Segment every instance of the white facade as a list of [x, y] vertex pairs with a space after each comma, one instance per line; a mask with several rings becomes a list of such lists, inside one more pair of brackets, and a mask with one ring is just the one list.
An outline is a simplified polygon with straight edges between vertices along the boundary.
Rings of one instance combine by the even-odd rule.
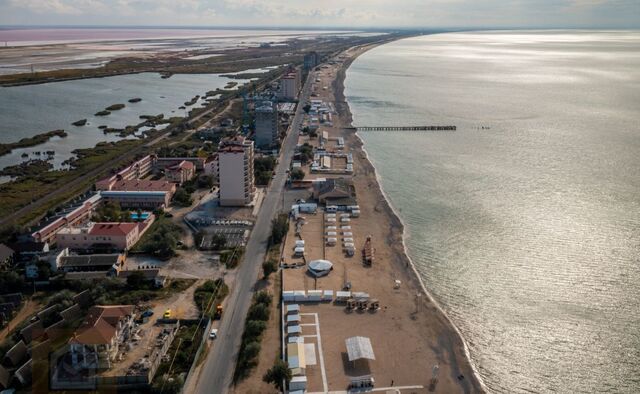
[[299, 79], [296, 74], [288, 74], [281, 79], [280, 82], [279, 98], [285, 100], [295, 100], [296, 97], [299, 90], [299, 86], [298, 79]]
[[244, 206], [249, 205], [253, 202], [255, 188], [254, 184], [253, 163], [253, 141], [242, 138], [222, 142], [223, 146], [218, 153], [218, 166], [220, 190], [219, 194], [221, 206]]

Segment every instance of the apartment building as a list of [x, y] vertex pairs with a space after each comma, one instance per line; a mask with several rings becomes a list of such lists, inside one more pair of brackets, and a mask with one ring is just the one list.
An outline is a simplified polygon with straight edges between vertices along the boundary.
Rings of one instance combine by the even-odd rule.
[[254, 160], [254, 142], [241, 136], [236, 137], [223, 140], [220, 144], [220, 148], [218, 152], [218, 167], [220, 190], [219, 194], [221, 206], [243, 206], [250, 205], [254, 198], [255, 189], [253, 164]]
[[268, 149], [278, 144], [278, 115], [277, 106], [274, 102], [266, 101], [260, 104], [255, 110], [255, 144], [258, 149]]

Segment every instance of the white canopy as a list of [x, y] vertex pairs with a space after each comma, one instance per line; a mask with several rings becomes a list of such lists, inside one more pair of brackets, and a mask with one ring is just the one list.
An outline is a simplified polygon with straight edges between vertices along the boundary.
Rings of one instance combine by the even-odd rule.
[[375, 360], [375, 355], [374, 355], [370, 339], [367, 337], [363, 337], [357, 336], [355, 337], [350, 337], [345, 340], [348, 356], [349, 361], [353, 361], [361, 359]]

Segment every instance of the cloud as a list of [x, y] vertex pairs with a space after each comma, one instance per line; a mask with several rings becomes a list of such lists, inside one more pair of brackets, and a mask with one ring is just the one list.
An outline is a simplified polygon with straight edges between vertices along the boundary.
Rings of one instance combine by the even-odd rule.
[[397, 0], [325, 0], [321, 1], [299, 0], [0, 0], [0, 24], [75, 24], [136, 25], [198, 25], [344, 27], [352, 28], [369, 27], [544, 27], [607, 26], [640, 27], [640, 1], [636, 0]]

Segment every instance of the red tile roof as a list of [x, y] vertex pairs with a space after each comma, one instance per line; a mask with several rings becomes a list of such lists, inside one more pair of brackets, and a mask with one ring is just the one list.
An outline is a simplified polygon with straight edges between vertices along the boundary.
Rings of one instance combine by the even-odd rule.
[[125, 236], [132, 232], [137, 227], [137, 223], [95, 223], [89, 232], [90, 235], [105, 236]]
[[110, 190], [117, 191], [163, 191], [167, 192], [174, 191], [176, 185], [172, 183], [165, 180], [124, 180], [116, 182]]
[[90, 309], [84, 321], [74, 335], [70, 342], [88, 345], [103, 344], [109, 344], [117, 332], [117, 326], [119, 321], [128, 315], [132, 315], [134, 308], [132, 305], [116, 305], [112, 306], [95, 306]]

